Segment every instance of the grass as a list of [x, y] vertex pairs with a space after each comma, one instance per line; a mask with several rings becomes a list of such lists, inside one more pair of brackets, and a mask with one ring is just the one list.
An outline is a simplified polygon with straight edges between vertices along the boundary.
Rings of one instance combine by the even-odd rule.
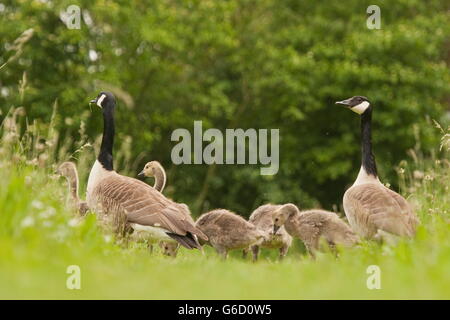
[[[416, 208], [422, 223], [414, 240], [403, 240], [394, 245], [365, 242], [355, 248], [342, 251], [338, 261], [329, 253], [320, 254], [315, 262], [307, 257], [301, 244], [297, 241], [285, 260], [279, 262], [274, 251], [264, 251], [261, 260], [255, 264], [241, 258], [240, 252], [234, 252], [228, 261], [223, 261], [208, 247], [204, 256], [200, 252], [181, 249], [176, 259], [164, 257], [157, 251], [151, 255], [143, 245], [132, 243], [128, 249], [123, 247], [97, 225], [95, 214], [90, 214], [85, 219], [77, 218], [68, 205], [65, 182], [54, 175], [56, 150], [52, 143], [38, 147], [39, 137], [55, 142], [52, 126], [43, 128], [38, 132], [36, 128], [24, 127], [25, 135], [15, 121], [10, 121], [14, 112], [11, 112], [2, 125], [0, 152], [0, 253], [0, 299], [117, 299], [355, 299], [450, 299], [450, 205], [449, 201], [450, 163], [448, 159], [448, 135], [443, 138], [441, 159], [419, 157], [415, 151], [411, 161], [403, 161], [399, 167], [401, 191]], [[368, 275], [365, 270], [371, 265], [379, 265], [381, 272], [381, 290], [369, 290], [366, 285]], [[69, 290], [66, 286], [69, 265], [79, 265], [81, 272], [81, 290]], [[84, 157], [84, 162], [92, 160], [90, 155]]]

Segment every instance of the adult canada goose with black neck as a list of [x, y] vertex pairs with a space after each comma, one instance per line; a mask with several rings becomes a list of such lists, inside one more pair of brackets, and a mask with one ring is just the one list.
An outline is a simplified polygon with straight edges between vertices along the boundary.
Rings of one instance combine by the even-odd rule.
[[116, 229], [131, 227], [136, 230], [144, 231], [161, 240], [175, 240], [185, 247], [191, 249], [200, 247], [196, 236], [207, 241], [207, 236], [192, 223], [186, 219], [186, 214], [181, 212], [182, 208], [147, 184], [136, 179], [118, 174], [113, 167], [113, 147], [115, 130], [114, 121], [114, 114], [116, 102], [112, 92], [102, 92], [90, 103], [98, 105], [102, 110], [104, 126], [100, 152], [90, 172], [87, 189], [87, 202], [89, 207], [107, 216], [112, 217]]
[[365, 238], [375, 238], [382, 237], [384, 232], [385, 233], [401, 236], [411, 237], [415, 235], [416, 228], [419, 222], [411, 207], [408, 203], [402, 196], [386, 187], [381, 183], [378, 177], [375, 158], [372, 152], [371, 130], [372, 120], [372, 111], [373, 107], [366, 97], [360, 96], [354, 96], [354, 97], [341, 101], [335, 103], [343, 105], [361, 116], [361, 136], [362, 164], [359, 173], [355, 182], [344, 194], [343, 203], [345, 213], [351, 226], [356, 233]]

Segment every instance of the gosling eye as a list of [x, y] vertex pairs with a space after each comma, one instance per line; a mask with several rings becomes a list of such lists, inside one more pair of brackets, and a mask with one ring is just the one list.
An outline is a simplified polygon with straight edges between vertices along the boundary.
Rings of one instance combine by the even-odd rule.
[[275, 222], [278, 222], [280, 220], [277, 218], [276, 217]]

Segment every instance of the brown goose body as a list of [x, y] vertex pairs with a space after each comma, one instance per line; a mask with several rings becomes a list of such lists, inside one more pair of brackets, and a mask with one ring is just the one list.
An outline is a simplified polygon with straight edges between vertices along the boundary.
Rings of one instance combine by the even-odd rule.
[[383, 185], [376, 179], [371, 179], [371, 177], [366, 177], [362, 183], [356, 183], [345, 192], [343, 199], [343, 205], [348, 220], [353, 230], [362, 237], [367, 238], [374, 238], [382, 231], [399, 236], [412, 237], [418, 224], [418, 220], [408, 202], [401, 196]]
[[92, 169], [100, 171], [99, 177], [98, 181], [95, 181], [95, 172], [94, 177], [93, 185], [88, 184], [88, 206], [105, 215], [112, 215], [123, 220], [114, 222], [120, 226], [128, 224], [138, 232], [147, 232], [151, 237], [163, 240], [171, 241], [175, 240], [184, 246], [190, 249], [200, 247], [194, 236], [207, 240], [205, 234], [194, 226], [192, 220], [188, 219], [189, 214], [183, 206], [178, 204], [167, 198], [150, 186], [139, 180], [133, 178], [120, 175], [114, 171], [108, 171], [98, 167], [102, 165], [97, 162]]
[[358, 238], [349, 226], [343, 221], [339, 217], [336, 213], [328, 211], [315, 209], [300, 212], [296, 206], [292, 204], [288, 204], [281, 207], [273, 216], [274, 224], [278, 227], [284, 225], [287, 232], [293, 237], [299, 238], [305, 245], [310, 254], [314, 256], [314, 251], [321, 250], [320, 244], [322, 239], [332, 248], [336, 245], [341, 245], [347, 247], [353, 246], [358, 242]]
[[64, 162], [58, 167], [57, 171], [59, 174], [66, 178], [68, 182], [69, 192], [71, 196], [74, 207], [76, 208], [79, 214], [84, 215], [89, 209], [86, 201], [82, 201], [79, 197], [79, 182], [78, 173], [75, 164], [71, 162]]
[[256, 228], [255, 226], [247, 221], [242, 217], [228, 210], [222, 209], [216, 209], [200, 216], [196, 223], [196, 227], [208, 236], [208, 244], [215, 248], [217, 252], [225, 258], [226, 258], [229, 250], [246, 248], [254, 244], [258, 244], [265, 239], [264, 233]]
[[[286, 231], [284, 226], [281, 226], [277, 232], [278, 233], [273, 233], [274, 226], [272, 217], [274, 212], [282, 206], [280, 205], [268, 204], [261, 206], [254, 210], [249, 219], [249, 222], [253, 224], [256, 228], [262, 231], [266, 234], [266, 239], [260, 243], [262, 244], [252, 246], [251, 248], [253, 255], [253, 260], [257, 261], [260, 247], [264, 248], [275, 249], [279, 249], [279, 257], [282, 258], [287, 254], [288, 250], [292, 243], [292, 238]], [[244, 256], [246, 255], [247, 249], [244, 249]]]

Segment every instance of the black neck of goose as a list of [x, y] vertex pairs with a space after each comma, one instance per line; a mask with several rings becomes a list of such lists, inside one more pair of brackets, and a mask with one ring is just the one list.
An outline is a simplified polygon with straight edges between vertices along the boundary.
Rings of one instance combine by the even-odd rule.
[[371, 130], [372, 120], [372, 108], [370, 105], [365, 112], [361, 116], [361, 130], [362, 152], [362, 165], [367, 174], [377, 177], [377, 170], [375, 158], [372, 152]]
[[112, 107], [104, 109], [103, 114], [104, 124], [103, 135], [98, 160], [106, 170], [113, 171], [113, 158], [112, 154], [114, 139], [115, 130], [113, 106]]

